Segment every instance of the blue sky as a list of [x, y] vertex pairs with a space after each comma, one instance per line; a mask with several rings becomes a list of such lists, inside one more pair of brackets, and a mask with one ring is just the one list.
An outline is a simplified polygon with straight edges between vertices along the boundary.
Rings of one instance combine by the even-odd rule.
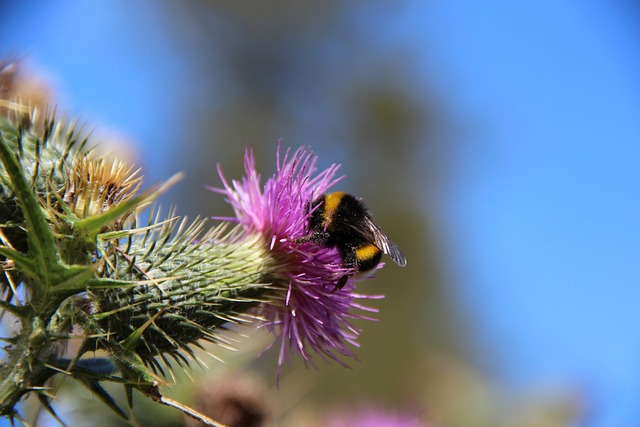
[[[453, 116], [464, 125], [454, 151], [455, 174], [436, 210], [449, 240], [445, 243], [456, 294], [479, 329], [477, 343], [486, 361], [508, 387], [527, 389], [550, 383], [565, 383], [581, 389], [593, 410], [587, 426], [627, 426], [640, 424], [640, 335], [637, 330], [640, 295], [640, 167], [640, 41], [636, 23], [640, 15], [630, 3], [610, 1], [545, 0], [530, 2], [447, 0], [424, 2], [414, 1], [394, 15], [395, 25], [379, 25], [380, 48], [391, 45], [393, 38], [406, 37], [415, 41], [419, 58]], [[0, 54], [28, 52], [33, 62], [52, 72], [64, 97], [61, 103], [82, 114], [90, 124], [123, 129], [139, 142], [172, 141], [172, 135], [159, 135], [155, 123], [169, 119], [173, 111], [164, 101], [163, 85], [188, 72], [179, 61], [166, 60], [177, 53], [163, 41], [162, 15], [140, 20], [122, 3], [53, 3], [39, 6], [23, 16], [20, 6], [7, 7], [12, 18], [0, 23]], [[133, 26], [155, 41], [144, 67], [126, 68], [127, 61], [137, 55], [139, 46], [120, 47]], [[150, 146], [141, 147], [152, 181], [165, 177], [165, 166], [171, 161]], [[129, 94], [135, 94], [126, 105], [121, 101]], [[121, 60], [114, 66], [114, 54]]]
[[640, 179], [638, 160], [640, 152], [640, 60], [633, 12], [614, 2], [543, 1], [539, 2], [452, 2], [437, 2], [432, 11], [429, 45], [436, 53], [430, 63], [443, 64], [438, 78], [448, 91], [453, 108], [479, 128], [463, 138], [458, 160], [461, 166], [442, 214], [454, 236], [449, 248], [456, 258], [452, 271], [483, 334], [481, 341], [499, 363], [498, 370], [508, 383], [520, 386], [542, 381], [574, 383], [583, 388], [588, 404], [595, 406], [590, 425], [614, 426], [637, 425], [640, 421], [640, 338], [636, 332], [640, 269], [640, 195], [637, 190]]

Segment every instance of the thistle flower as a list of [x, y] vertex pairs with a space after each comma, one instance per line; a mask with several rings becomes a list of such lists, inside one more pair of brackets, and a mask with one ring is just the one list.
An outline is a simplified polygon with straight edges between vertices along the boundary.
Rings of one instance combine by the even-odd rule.
[[275, 174], [262, 187], [260, 176], [255, 169], [255, 160], [251, 150], [246, 150], [244, 162], [245, 175], [241, 181], [227, 181], [219, 167], [219, 172], [224, 188], [213, 190], [224, 195], [235, 211], [236, 218], [217, 218], [240, 223], [248, 235], [259, 235], [270, 254], [282, 267], [279, 273], [282, 277], [277, 283], [285, 283], [275, 293], [272, 301], [261, 305], [261, 313], [265, 319], [263, 326], [275, 335], [274, 343], [279, 349], [278, 370], [291, 355], [301, 355], [306, 362], [312, 363], [312, 353], [316, 353], [326, 359], [330, 359], [344, 365], [340, 357], [357, 358], [349, 345], [358, 346], [357, 340], [360, 330], [350, 323], [355, 319], [372, 319], [353, 310], [372, 312], [376, 310], [360, 305], [358, 300], [377, 298], [381, 296], [366, 296], [355, 293], [352, 279], [342, 289], [336, 289], [336, 285], [341, 277], [355, 272], [345, 267], [337, 250], [310, 242], [300, 243], [296, 240], [308, 234], [308, 215], [309, 203], [326, 192], [343, 177], [335, 178], [339, 165], [335, 164], [316, 174], [317, 158], [309, 148], [300, 148], [292, 154], [288, 149], [281, 160], [278, 148]]
[[[161, 394], [159, 376], [200, 361], [195, 351], [205, 341], [226, 345], [231, 343], [224, 332], [231, 324], [257, 321], [275, 334], [280, 351], [278, 369], [292, 355], [299, 355], [310, 363], [313, 352], [343, 364], [341, 357], [356, 358], [349, 345], [357, 346], [358, 329], [349, 322], [366, 317], [354, 310], [374, 311], [358, 304], [359, 299], [376, 297], [356, 295], [352, 281], [336, 290], [338, 280], [355, 272], [345, 267], [338, 251], [302, 239], [308, 232], [308, 204], [335, 185], [337, 165], [315, 174], [316, 156], [307, 148], [277, 158], [277, 172], [262, 188], [251, 151], [245, 155], [246, 177], [240, 182], [223, 180], [222, 192], [235, 209], [237, 227], [225, 223], [211, 229], [205, 221], [180, 219], [171, 212], [167, 218], [152, 210], [147, 226], [140, 226], [136, 214], [162, 191], [163, 186], [138, 193], [140, 178], [134, 169], [122, 163], [106, 163], [84, 150], [86, 141], [73, 123], [57, 120], [55, 115], [17, 103], [8, 103], [11, 110], [0, 116], [0, 317], [5, 311], [18, 319], [19, 329], [2, 339], [10, 343], [5, 361], [0, 363], [0, 415], [19, 420], [16, 404], [32, 392], [55, 418], [46, 382], [61, 372], [79, 381], [123, 418], [128, 417], [101, 384], [108, 381], [124, 384], [130, 407], [134, 388], [156, 401], [215, 426], [215, 422]], [[70, 358], [63, 354], [64, 343], [78, 337], [83, 341]], [[93, 351], [102, 350], [108, 360], [90, 358]]]

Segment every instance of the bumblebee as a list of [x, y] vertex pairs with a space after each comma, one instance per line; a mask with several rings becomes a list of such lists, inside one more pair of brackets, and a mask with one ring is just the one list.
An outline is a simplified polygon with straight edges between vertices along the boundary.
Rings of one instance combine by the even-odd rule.
[[[399, 247], [374, 223], [372, 216], [362, 201], [354, 196], [343, 192], [335, 192], [322, 195], [309, 205], [309, 235], [297, 240], [301, 243], [309, 241], [329, 247], [337, 247], [346, 267], [353, 268], [359, 273], [371, 270], [379, 264], [383, 253], [390, 256], [393, 261], [400, 266], [404, 267], [407, 262]], [[341, 289], [346, 283], [349, 276], [343, 276], [336, 285], [336, 289]]]

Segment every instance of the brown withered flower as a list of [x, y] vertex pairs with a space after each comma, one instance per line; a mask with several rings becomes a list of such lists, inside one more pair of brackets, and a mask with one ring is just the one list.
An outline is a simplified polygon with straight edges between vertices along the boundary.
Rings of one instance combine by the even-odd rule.
[[[70, 174], [64, 196], [64, 201], [72, 212], [80, 218], [84, 218], [104, 213], [111, 207], [127, 200], [134, 196], [142, 183], [142, 178], [139, 174], [140, 170], [121, 161], [101, 158], [95, 159], [85, 156], [76, 163]], [[121, 230], [123, 221], [127, 218], [121, 218], [113, 227]]]

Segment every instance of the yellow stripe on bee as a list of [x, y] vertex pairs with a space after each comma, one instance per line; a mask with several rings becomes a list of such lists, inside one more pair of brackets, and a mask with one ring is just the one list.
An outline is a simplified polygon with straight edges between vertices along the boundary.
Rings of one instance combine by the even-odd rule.
[[370, 243], [355, 250], [357, 260], [366, 260], [370, 259], [374, 257], [380, 253], [380, 249], [375, 245]]
[[332, 216], [337, 209], [341, 201], [345, 194], [344, 192], [332, 192], [334, 193], [327, 194], [324, 199], [324, 210], [323, 215], [326, 227], [331, 221]]

